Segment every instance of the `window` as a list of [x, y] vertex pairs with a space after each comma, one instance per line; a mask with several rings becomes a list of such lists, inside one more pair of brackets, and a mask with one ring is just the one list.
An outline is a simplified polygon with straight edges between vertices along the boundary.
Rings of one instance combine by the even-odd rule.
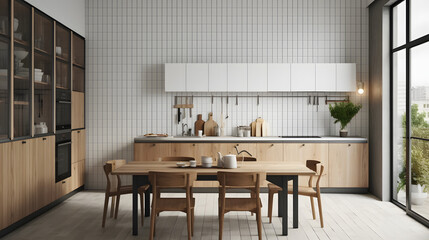
[[391, 84], [392, 88], [391, 109], [391, 126], [392, 190], [392, 201], [404, 208], [409, 215], [429, 226], [429, 111], [429, 71], [427, 67], [429, 60], [429, 0], [401, 0], [391, 6]]

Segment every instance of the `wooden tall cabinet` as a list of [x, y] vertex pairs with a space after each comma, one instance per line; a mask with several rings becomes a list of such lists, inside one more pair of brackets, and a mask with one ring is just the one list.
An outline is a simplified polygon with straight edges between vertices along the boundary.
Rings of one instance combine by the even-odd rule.
[[12, 152], [12, 143], [4, 143], [0, 145], [0, 229], [4, 228], [12, 223], [11, 214], [12, 214], [11, 210], [12, 196], [12, 188], [10, 184], [10, 180], [12, 173], [11, 174]]

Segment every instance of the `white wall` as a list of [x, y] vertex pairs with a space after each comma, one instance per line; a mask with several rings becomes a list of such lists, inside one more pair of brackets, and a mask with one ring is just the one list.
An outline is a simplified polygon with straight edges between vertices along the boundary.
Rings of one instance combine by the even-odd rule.
[[[353, 102], [362, 104], [363, 108], [348, 127], [351, 135], [368, 136], [368, 44], [368, 29], [367, 0], [263, 0], [218, 1], [206, 0], [126, 0], [121, 2], [114, 0], [86, 0], [86, 24], [87, 55], [86, 82], [87, 157], [86, 166], [87, 172], [85, 186], [89, 188], [105, 188], [102, 164], [109, 159], [133, 159], [133, 137], [147, 133], [166, 133], [173, 135], [181, 133], [181, 126], [176, 123], [177, 109], [172, 109], [175, 93], [164, 93], [164, 63], [214, 63], [218, 62], [241, 63], [357, 63], [358, 80], [363, 79], [367, 92], [362, 96], [347, 92]], [[235, 99], [231, 99], [228, 108], [223, 103], [224, 117], [227, 111], [229, 118], [225, 121], [227, 134], [231, 134], [237, 125], [247, 125], [258, 117], [262, 117], [270, 123], [272, 135], [338, 135], [339, 128], [329, 114], [328, 105], [321, 99], [319, 107], [307, 105], [307, 99], [294, 97], [301, 93], [259, 93], [272, 98], [261, 98], [260, 105], [256, 104], [257, 93], [237, 94], [256, 97], [239, 100], [239, 104], [235, 106]], [[193, 128], [197, 113], [202, 113], [205, 120], [212, 107], [209, 99], [194, 99], [193, 119], [188, 118], [183, 121]], [[222, 106], [217, 98], [213, 106], [214, 120], [219, 122]], [[316, 93], [321, 97], [331, 93]], [[287, 95], [291, 98], [280, 98]]]
[[25, 1], [31, 4], [35, 7], [64, 25], [81, 35], [85, 37], [85, 0], [27, 0]]

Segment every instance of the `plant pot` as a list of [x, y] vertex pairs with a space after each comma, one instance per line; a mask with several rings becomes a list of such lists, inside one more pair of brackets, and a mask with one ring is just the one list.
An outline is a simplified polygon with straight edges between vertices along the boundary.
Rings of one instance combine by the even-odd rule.
[[348, 135], [348, 130], [340, 130], [340, 137], [347, 137]]
[[416, 185], [412, 184], [411, 185], [411, 204], [416, 205], [423, 205], [428, 196], [426, 192], [423, 192], [423, 187], [419, 184]]

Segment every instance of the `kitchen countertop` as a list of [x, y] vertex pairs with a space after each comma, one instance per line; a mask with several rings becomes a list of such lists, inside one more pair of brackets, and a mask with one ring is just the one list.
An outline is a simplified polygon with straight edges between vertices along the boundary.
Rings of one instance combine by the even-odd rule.
[[205, 137], [181, 137], [183, 136], [175, 137], [171, 136], [167, 137], [149, 137], [139, 136], [134, 139], [134, 143], [367, 143], [367, 139], [360, 137], [345, 137], [323, 136], [320, 138], [294, 138], [268, 137], [237, 137], [229, 136], [219, 137], [215, 136]]

